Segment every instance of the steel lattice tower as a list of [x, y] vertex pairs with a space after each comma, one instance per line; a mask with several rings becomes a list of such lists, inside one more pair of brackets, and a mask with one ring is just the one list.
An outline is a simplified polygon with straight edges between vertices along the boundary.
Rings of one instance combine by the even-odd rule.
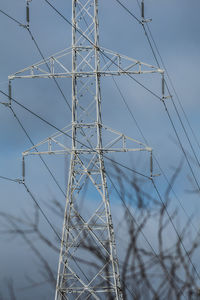
[[[72, 0], [72, 7], [72, 74], [72, 145], [71, 162], [67, 192], [67, 200], [60, 257], [59, 264], [56, 295], [55, 299], [65, 299], [72, 292], [72, 299], [89, 299], [90, 297], [96, 299], [123, 299], [120, 290], [119, 269], [117, 259], [113, 227], [108, 195], [105, 169], [104, 165], [102, 139], [101, 95], [100, 86], [100, 68], [99, 45], [98, 18], [98, 11], [97, 0], [84, 1]], [[80, 247], [84, 238], [91, 239], [91, 245], [95, 242], [97, 247], [105, 258], [103, 263], [90, 279], [86, 278], [87, 282], [78, 275], [74, 264], [73, 257], [74, 249]], [[97, 206], [86, 222], [80, 215], [78, 202], [80, 197], [79, 193], [82, 182], [87, 180], [87, 176], [91, 180], [100, 196], [100, 200]], [[92, 71], [91, 78], [81, 76], [82, 71]], [[86, 91], [86, 99], [81, 93]], [[87, 135], [88, 143], [84, 140]], [[81, 118], [81, 111], [85, 112]], [[90, 110], [90, 114], [86, 113]], [[90, 138], [94, 135], [94, 139]]]
[[[44, 154], [66, 154], [71, 156], [67, 190], [66, 205], [65, 211], [55, 299], [59, 300], [70, 299], [123, 299], [120, 286], [120, 279], [115, 240], [108, 194], [106, 173], [104, 163], [104, 155], [113, 152], [144, 151], [152, 152], [150, 148], [139, 142], [105, 126], [102, 122], [101, 107], [101, 87], [100, 80], [102, 76], [114, 76], [151, 73], [163, 73], [163, 71], [153, 66], [100, 47], [99, 42], [98, 15], [98, 0], [72, 0], [72, 46], [40, 62], [9, 76], [10, 81], [16, 78], [72, 78], [72, 124], [66, 127], [24, 152], [22, 156]], [[72, 138], [72, 145], [70, 149], [63, 141], [64, 135]], [[87, 209], [81, 209], [81, 204], [85, 198], [85, 189], [87, 189]], [[73, 57], [70, 62], [69, 56]]]

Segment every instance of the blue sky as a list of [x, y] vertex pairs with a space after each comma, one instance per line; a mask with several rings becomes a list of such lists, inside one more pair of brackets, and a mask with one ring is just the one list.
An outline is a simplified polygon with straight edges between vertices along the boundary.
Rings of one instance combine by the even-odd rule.
[[[198, 0], [189, 1], [183, 0], [150, 0], [145, 3], [146, 15], [153, 20], [149, 25], [164, 61], [198, 141], [200, 141], [199, 126], [199, 96], [200, 88], [199, 79], [200, 57], [199, 13], [200, 5]], [[131, 79], [124, 77], [117, 81], [149, 144], [154, 150], [156, 157], [169, 178], [173, 173], [173, 168], [184, 158], [161, 102], [136, 85]], [[155, 61], [140, 25], [123, 10], [115, 0], [99, 0], [100, 45], [104, 47], [148, 63], [155, 65]], [[7, 93], [7, 79], [9, 75], [40, 60], [41, 57], [26, 30], [16, 24], [5, 16], [0, 13], [0, 89]], [[51, 80], [40, 80], [36, 81], [15, 80], [13, 86], [13, 97], [60, 128], [70, 123], [71, 115], [58, 91]], [[45, 57], [70, 46], [71, 42], [71, 28], [41, 0], [33, 0], [30, 4], [31, 30], [39, 45]], [[21, 175], [21, 153], [31, 146], [29, 142], [13, 117], [8, 108], [0, 105], [0, 175], [18, 179]], [[105, 124], [134, 138], [143, 141], [139, 132], [115, 88], [111, 79], [102, 80], [103, 120]], [[39, 161], [35, 158], [29, 158], [27, 166], [27, 177], [28, 183], [45, 208], [44, 199], [55, 197], [63, 201], [62, 196], [53, 183]], [[0, 180], [0, 210], [20, 215], [23, 209], [31, 213], [32, 208], [31, 201], [21, 185]], [[28, 259], [27, 249], [17, 241], [13, 242], [5, 239], [0, 250], [0, 264], [3, 268], [0, 278], [7, 277], [12, 273], [16, 277], [21, 264], [22, 254], [26, 253]], [[186, 189], [196, 188], [194, 183], [189, 182], [187, 176], [191, 176], [187, 165], [184, 160], [182, 172], [176, 186], [175, 190], [189, 214], [196, 212], [195, 224], [199, 226], [197, 222], [200, 212], [199, 195], [186, 193]], [[35, 144], [56, 131], [18, 107], [13, 106]], [[1, 9], [21, 22], [25, 23], [25, 0], [3, 0], [0, 5]], [[52, 160], [47, 158], [48, 163], [55, 169], [55, 173], [64, 190], [66, 178], [65, 168], [69, 161], [59, 157]], [[192, 156], [189, 146], [169, 98], [167, 104], [171, 115], [187, 153]], [[152, 76], [137, 78], [155, 92], [160, 93], [160, 78], [157, 74]], [[62, 0], [57, 3], [52, 3], [70, 20], [71, 18], [71, 0]], [[137, 164], [137, 158], [119, 158], [126, 164], [132, 159], [135, 169], [149, 172], [145, 164], [148, 158], [141, 158], [142, 163]], [[137, 4], [137, 0], [121, 0], [138, 18], [140, 13]], [[61, 81], [60, 84], [70, 102], [70, 82]], [[199, 159], [199, 150], [184, 118], [184, 122], [195, 150]], [[167, 185], [162, 175], [157, 181], [161, 190]], [[191, 157], [191, 163], [198, 180], [200, 174], [199, 170]], [[22, 284], [25, 265], [19, 272], [18, 285]], [[0, 94], [0, 101], [7, 101], [4, 96]], [[155, 172], [159, 174], [159, 170], [155, 163]], [[175, 98], [176, 103], [182, 117], [182, 113]]]

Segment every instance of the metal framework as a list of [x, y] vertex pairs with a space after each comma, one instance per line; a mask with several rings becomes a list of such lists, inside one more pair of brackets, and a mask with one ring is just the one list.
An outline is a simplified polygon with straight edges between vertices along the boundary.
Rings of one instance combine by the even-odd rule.
[[[58, 271], [55, 300], [72, 299], [115, 299], [119, 300], [124, 299], [121, 291], [119, 271], [113, 226], [109, 201], [106, 174], [104, 163], [104, 153], [136, 151], [147, 151], [152, 152], [150, 148], [143, 144], [103, 125], [102, 123], [100, 77], [105, 76], [119, 76], [123, 74], [134, 74], [163, 73], [163, 71], [153, 66], [100, 47], [99, 42], [98, 19], [98, 0], [72, 0], [72, 46], [42, 61], [9, 76], [10, 81], [17, 78], [72, 78], [72, 123], [58, 132], [24, 152], [22, 156], [44, 154], [67, 154], [71, 155], [63, 229]], [[81, 204], [84, 200], [87, 187], [87, 208], [81, 209]], [[64, 138], [71, 137], [72, 143], [71, 148], [67, 147]]]
[[[9, 76], [10, 80], [17, 78], [71, 78], [76, 74], [76, 78], [94, 77], [96, 71], [95, 70], [91, 60], [94, 53], [94, 46], [89, 45], [85, 46], [77, 46], [76, 48], [78, 65], [77, 63], [77, 69], [72, 71], [71, 61], [71, 57], [73, 53], [73, 47], [68, 48], [61, 51], [49, 57], [45, 61], [41, 61], [31, 66], [17, 72]], [[107, 76], [129, 74], [140, 74], [159, 73], [163, 73], [163, 71], [151, 65], [112, 51], [102, 47], [97, 49], [101, 54], [101, 62], [99, 61], [99, 67], [98, 71], [101, 76]], [[51, 72], [48, 72], [50, 68]]]

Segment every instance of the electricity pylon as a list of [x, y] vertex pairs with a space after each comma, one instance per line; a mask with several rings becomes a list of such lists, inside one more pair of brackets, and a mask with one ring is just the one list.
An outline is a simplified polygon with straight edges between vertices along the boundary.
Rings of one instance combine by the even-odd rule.
[[[71, 155], [64, 220], [55, 298], [57, 300], [72, 299], [124, 299], [121, 291], [119, 269], [116, 251], [116, 247], [108, 193], [107, 178], [104, 162], [105, 154], [113, 152], [144, 151], [151, 151], [151, 149], [142, 143], [128, 137], [121, 133], [109, 128], [102, 123], [101, 104], [101, 85], [100, 81], [102, 76], [118, 76], [126, 74], [164, 73], [159, 69], [153, 66], [100, 47], [99, 43], [98, 0], [72, 0], [72, 46], [40, 62], [9, 76], [10, 81], [16, 78], [72, 78], [72, 121], [71, 125], [54, 134], [23, 153], [23, 158], [27, 155], [50, 154], [67, 154]], [[67, 147], [62, 137], [71, 137], [73, 146]], [[81, 209], [82, 204], [86, 199], [86, 208]], [[87, 188], [87, 197], [84, 193]], [[72, 57], [71, 61], [67, 58]]]

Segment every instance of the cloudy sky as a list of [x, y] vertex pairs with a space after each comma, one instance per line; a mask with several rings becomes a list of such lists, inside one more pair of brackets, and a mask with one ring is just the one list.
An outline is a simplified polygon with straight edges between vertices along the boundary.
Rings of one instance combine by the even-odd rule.
[[[185, 0], [148, 0], [145, 5], [145, 12], [147, 17], [153, 19], [149, 26], [155, 40], [190, 124], [195, 134], [195, 139], [184, 116], [176, 97], [174, 99], [198, 159], [200, 159], [198, 142], [200, 142], [199, 125], [199, 103], [200, 35], [199, 16], [200, 4], [198, 0], [189, 1]], [[183, 169], [174, 189], [189, 214], [195, 213], [194, 222], [198, 229], [197, 221], [200, 213], [199, 197], [196, 193], [188, 194], [187, 190], [198, 190], [180, 147], [162, 103], [127, 77], [116, 79], [125, 98], [148, 143], [154, 150], [154, 154], [168, 177], [172, 176], [174, 169], [182, 160]], [[100, 45], [106, 48], [153, 65], [157, 65], [155, 61], [141, 25], [132, 17], [114, 0], [99, 0]], [[0, 89], [7, 93], [8, 89], [8, 76], [36, 62], [41, 60], [41, 56], [26, 30], [1, 13], [0, 18]], [[59, 128], [70, 124], [71, 114], [52, 80], [14, 80], [13, 85], [13, 97], [22, 104], [34, 111]], [[61, 18], [42, 0], [33, 0], [30, 4], [30, 28], [44, 56], [47, 57], [71, 45], [71, 27]], [[0, 105], [0, 175], [15, 179], [21, 177], [21, 153], [30, 147], [30, 143], [7, 107]], [[123, 102], [112, 80], [102, 79], [102, 94], [103, 120], [105, 124], [138, 140], [144, 142], [140, 132]], [[14, 279], [19, 274], [17, 285], [23, 285], [23, 276], [25, 272], [25, 265], [22, 261], [22, 257], [26, 252], [25, 261], [32, 260], [31, 255], [26, 248], [18, 241], [11, 241], [4, 238], [0, 248], [0, 263], [1, 267], [0, 280], [13, 274]], [[64, 201], [60, 192], [53, 183], [38, 159], [30, 157], [26, 169], [28, 183], [31, 188], [44, 208], [46, 199], [54, 197]], [[31, 212], [32, 208], [31, 200], [21, 185], [0, 179], [0, 211], [20, 215], [22, 210]], [[56, 131], [14, 104], [13, 107], [35, 144]], [[184, 133], [170, 99], [166, 99], [167, 106], [195, 175], [199, 183], [199, 168]], [[0, 9], [24, 24], [26, 19], [25, 12], [25, 0], [1, 0]], [[61, 185], [65, 190], [66, 174], [66, 167], [69, 163], [68, 159], [58, 158], [51, 160], [47, 158], [48, 162], [53, 169]], [[157, 94], [161, 94], [161, 86], [160, 75], [147, 75], [136, 78]], [[52, 3], [67, 19], [71, 20], [71, 0], [60, 0]], [[147, 158], [136, 159], [128, 157], [123, 159], [124, 165], [131, 160], [136, 170], [148, 173]], [[140, 19], [140, 12], [136, 0], [120, 0], [124, 5]], [[61, 80], [60, 84], [69, 102], [71, 101], [70, 86], [70, 81]], [[161, 175], [156, 181], [162, 191], [167, 184]], [[0, 102], [7, 102], [6, 96], [0, 95]], [[155, 173], [161, 172], [155, 162]], [[169, 84], [171, 95], [176, 95]], [[174, 198], [174, 206], [179, 205]]]

